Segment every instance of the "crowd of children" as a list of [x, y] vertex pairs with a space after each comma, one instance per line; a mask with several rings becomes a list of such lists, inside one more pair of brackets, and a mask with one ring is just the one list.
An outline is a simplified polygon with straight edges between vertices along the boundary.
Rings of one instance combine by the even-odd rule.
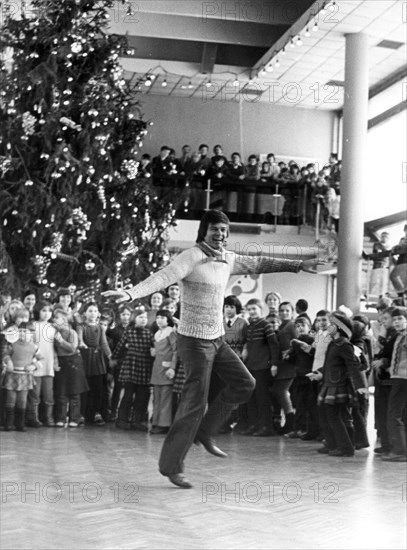
[[[406, 462], [407, 328], [407, 292], [395, 303], [385, 296], [377, 304], [378, 320], [371, 323], [365, 315], [353, 315], [346, 307], [332, 313], [321, 309], [313, 322], [308, 315], [307, 301], [301, 298], [295, 305], [283, 300], [279, 292], [268, 292], [264, 304], [256, 298], [243, 305], [235, 295], [226, 297], [224, 303], [224, 338], [243, 361], [256, 381], [256, 387], [248, 403], [239, 407], [221, 428], [222, 433], [233, 431], [242, 435], [258, 437], [284, 436], [294, 439], [323, 441], [317, 452], [331, 456], [350, 457], [359, 449], [370, 447], [366, 429], [369, 400], [369, 387], [374, 387], [375, 426], [380, 444], [374, 451], [386, 461]], [[3, 429], [25, 431], [27, 427], [76, 427], [80, 425], [101, 426], [113, 421], [118, 429], [142, 431], [153, 435], [168, 433], [184, 382], [184, 370], [177, 353], [177, 325], [180, 314], [179, 287], [175, 285], [150, 297], [149, 306], [120, 305], [115, 313], [91, 301], [78, 310], [72, 302], [71, 289], [60, 289], [55, 304], [42, 300], [37, 302], [34, 292], [26, 294], [21, 302], [3, 294], [1, 316], [1, 408]], [[208, 400], [214, 400], [223, 384], [214, 375]]]

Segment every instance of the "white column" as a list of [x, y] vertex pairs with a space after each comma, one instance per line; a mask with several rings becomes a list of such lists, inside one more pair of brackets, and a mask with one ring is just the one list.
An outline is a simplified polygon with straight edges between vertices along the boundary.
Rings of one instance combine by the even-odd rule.
[[368, 116], [368, 39], [366, 35], [360, 33], [346, 34], [345, 77], [345, 95], [343, 115], [343, 134], [341, 188], [341, 201], [338, 242], [338, 271], [337, 302], [338, 306], [343, 304], [351, 308], [354, 312], [359, 310], [361, 291], [361, 258], [363, 246], [364, 228], [364, 199], [366, 191], [365, 178], [367, 132]]

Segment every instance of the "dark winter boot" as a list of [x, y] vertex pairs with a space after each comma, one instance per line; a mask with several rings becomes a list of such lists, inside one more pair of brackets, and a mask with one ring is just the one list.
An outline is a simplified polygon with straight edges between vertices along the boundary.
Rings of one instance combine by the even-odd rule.
[[29, 410], [26, 421], [27, 426], [37, 428], [42, 427], [42, 423], [40, 422], [38, 413], [39, 405], [37, 404], [33, 406], [33, 410]]
[[6, 407], [5, 424], [5, 431], [11, 431], [15, 429], [14, 423], [15, 413], [15, 408], [13, 407]]
[[281, 428], [280, 433], [282, 435], [287, 434], [293, 431], [294, 429], [294, 413], [288, 413], [285, 418], [285, 423], [283, 427]]
[[15, 427], [16, 431], [24, 432], [26, 431], [25, 424], [25, 417], [26, 409], [21, 409], [17, 408], [15, 414]]
[[53, 405], [48, 405], [46, 406], [45, 415], [45, 420], [44, 425], [47, 427], [55, 427], [55, 422], [53, 416]]

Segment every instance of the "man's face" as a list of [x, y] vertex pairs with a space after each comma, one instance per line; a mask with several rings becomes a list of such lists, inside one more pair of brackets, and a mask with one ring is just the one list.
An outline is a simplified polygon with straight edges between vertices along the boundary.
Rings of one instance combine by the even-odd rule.
[[191, 151], [191, 150], [190, 146], [185, 146], [184, 145], [183, 150], [184, 155], [188, 155]]
[[170, 151], [167, 149], [165, 149], [160, 152], [161, 158], [162, 159], [164, 160], [165, 159], [169, 156]]
[[217, 250], [221, 249], [225, 242], [228, 234], [228, 225], [224, 223], [218, 223], [214, 224], [210, 223], [208, 226], [207, 232], [205, 236], [204, 241], [213, 248]]
[[201, 155], [203, 156], [207, 156], [208, 152], [208, 148], [206, 147], [201, 147], [200, 150]]

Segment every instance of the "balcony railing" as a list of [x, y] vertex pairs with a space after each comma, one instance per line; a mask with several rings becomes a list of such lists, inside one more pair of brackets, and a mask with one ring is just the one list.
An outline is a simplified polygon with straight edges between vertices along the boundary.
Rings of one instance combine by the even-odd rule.
[[294, 225], [300, 227], [306, 225], [314, 226], [317, 215], [321, 218], [321, 201], [313, 195], [307, 184], [262, 179], [258, 180], [233, 180], [225, 178], [219, 179], [196, 178], [188, 179], [176, 176], [168, 176], [160, 178], [154, 177], [153, 183], [157, 190], [157, 194], [160, 200], [173, 200], [178, 199], [177, 217], [183, 219], [199, 219], [204, 211], [213, 208], [218, 208], [223, 210], [231, 220], [246, 223], [264, 223], [272, 225]]

